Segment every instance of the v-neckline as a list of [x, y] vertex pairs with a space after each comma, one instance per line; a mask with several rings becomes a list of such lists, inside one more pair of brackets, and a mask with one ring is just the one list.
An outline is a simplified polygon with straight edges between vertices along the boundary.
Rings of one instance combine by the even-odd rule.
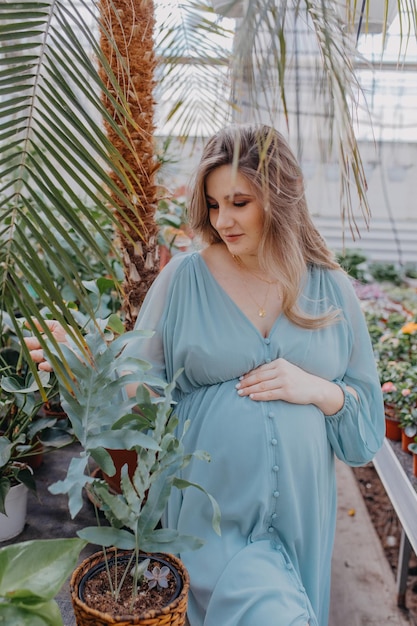
[[200, 252], [196, 252], [202, 265], [209, 278], [220, 292], [233, 306], [250, 326], [259, 336], [262, 340], [269, 339], [274, 332], [275, 328], [282, 316], [282, 312], [280, 312], [274, 321], [268, 332], [265, 336], [262, 333], [222, 286], [214, 276]]

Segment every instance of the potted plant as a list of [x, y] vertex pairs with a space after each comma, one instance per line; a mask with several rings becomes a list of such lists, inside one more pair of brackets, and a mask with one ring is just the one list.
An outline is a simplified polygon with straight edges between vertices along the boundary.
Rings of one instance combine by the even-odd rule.
[[55, 427], [56, 419], [39, 417], [39, 411], [48, 395], [49, 374], [45, 372], [38, 372], [39, 385], [16, 346], [9, 343], [0, 349], [0, 540], [9, 539], [19, 534], [23, 528], [25, 521], [28, 489], [36, 492], [36, 485], [33, 472], [42, 462], [46, 444], [50, 450], [74, 441], [67, 429]]
[[[411, 406], [402, 408], [400, 416], [400, 426], [402, 430], [402, 450], [406, 452], [411, 453], [409, 448], [409, 444], [412, 444], [417, 433], [417, 408], [415, 404], [415, 398], [413, 403]], [[416, 388], [414, 394], [417, 390]]]
[[[87, 488], [107, 520], [105, 525], [97, 514], [98, 526], [86, 528], [78, 533], [81, 538], [102, 546], [103, 550], [87, 559], [75, 570], [71, 579], [72, 600], [78, 626], [89, 623], [112, 624], [123, 618], [124, 624], [185, 624], [189, 577], [181, 562], [174, 554], [187, 549], [196, 549], [203, 544], [198, 538], [181, 535], [174, 529], [162, 528], [159, 524], [172, 489], [184, 489], [190, 486], [203, 490], [199, 485], [192, 484], [180, 478], [179, 473], [193, 458], [208, 460], [208, 455], [202, 451], [185, 452], [182, 436], [176, 434], [178, 423], [173, 410], [172, 394], [176, 381], [167, 384], [149, 375], [150, 365], [142, 360], [124, 355], [127, 343], [150, 334], [138, 331], [127, 332], [110, 341], [102, 325], [86, 333], [84, 351], [69, 339], [69, 345], [61, 348], [68, 367], [62, 362], [58, 376], [62, 403], [82, 448], [80, 456], [72, 459], [65, 479], [50, 486], [51, 492], [68, 494], [70, 515], [74, 517], [81, 509], [83, 487]], [[110, 476], [116, 472], [109, 450], [124, 449], [134, 451], [137, 457], [136, 469], [130, 478], [126, 464], [121, 471], [121, 494], [114, 494], [108, 483], [92, 471], [92, 462]], [[207, 494], [213, 506], [213, 527], [219, 533], [219, 512], [216, 502]], [[128, 397], [124, 388], [131, 383], [139, 383], [135, 397]], [[155, 398], [146, 386], [158, 387], [162, 394]], [[99, 596], [98, 585], [105, 585], [104, 598]], [[58, 352], [51, 345], [51, 349], [59, 361]], [[123, 596], [128, 586], [128, 600]], [[164, 599], [159, 600], [160, 591]]]
[[394, 383], [395, 382], [389, 380], [383, 383], [381, 387], [383, 395], [384, 402], [386, 433], [387, 438], [394, 441], [401, 441], [401, 433], [399, 415], [399, 411], [395, 402], [395, 394], [397, 394], [397, 388]]
[[86, 542], [78, 538], [38, 540], [16, 543], [0, 549], [0, 623], [4, 624], [24, 626], [63, 626], [63, 622], [59, 608], [54, 598], [76, 565], [80, 553]]
[[413, 474], [416, 478], [417, 476], [417, 436], [415, 436], [413, 442], [408, 445], [409, 452], [413, 455]]
[[[414, 388], [416, 379], [415, 367], [411, 367], [407, 361], [403, 360], [393, 360], [392, 349], [383, 348], [388, 350], [388, 354], [381, 357], [378, 349], [377, 354], [377, 364], [384, 402], [385, 413], [386, 433], [387, 438], [396, 441], [401, 441], [402, 434], [401, 427], [401, 411], [410, 409], [410, 403], [415, 396], [415, 394], [410, 395], [410, 390]], [[384, 360], [389, 355], [391, 360]]]
[[[36, 490], [31, 461], [39, 451], [39, 441], [36, 436], [39, 431], [45, 424], [41, 422], [35, 426], [34, 419], [42, 401], [36, 400], [35, 394], [38, 389], [38, 385], [30, 372], [24, 377], [11, 375], [12, 365], [6, 361], [4, 351], [0, 356], [0, 373], [1, 377], [0, 388], [0, 540], [4, 541], [18, 535], [23, 529], [26, 517], [27, 494], [29, 489]], [[44, 384], [47, 384], [48, 374], [44, 373], [39, 375]]]

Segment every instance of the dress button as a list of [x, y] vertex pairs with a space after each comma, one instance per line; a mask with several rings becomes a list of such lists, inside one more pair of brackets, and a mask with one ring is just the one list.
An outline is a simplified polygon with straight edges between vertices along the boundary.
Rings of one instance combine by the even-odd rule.
[[271, 440], [271, 444], [274, 446], [277, 445], [278, 442], [276, 438], [272, 438]]
[[265, 361], [266, 363], [270, 363], [271, 362], [271, 358], [266, 358]]
[[274, 529], [271, 525], [268, 529], [269, 534], [270, 533], [273, 533], [274, 531]]
[[265, 344], [269, 345], [270, 343], [270, 339], [269, 338], [265, 338]]
[[272, 419], [274, 417], [274, 413], [273, 412], [269, 412], [268, 415], [268, 417]]
[[279, 496], [279, 491], [274, 491], [273, 494], [274, 498], [278, 498]]
[[271, 519], [276, 519], [277, 517], [277, 513], [273, 513], [271, 516]]
[[279, 467], [278, 465], [274, 465], [272, 468], [272, 469], [274, 472], [278, 472], [279, 471]]

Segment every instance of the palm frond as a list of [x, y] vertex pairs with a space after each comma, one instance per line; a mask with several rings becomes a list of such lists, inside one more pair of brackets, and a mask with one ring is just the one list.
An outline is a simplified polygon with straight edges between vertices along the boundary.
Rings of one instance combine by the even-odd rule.
[[[0, 179], [1, 267], [0, 308], [16, 307], [17, 288], [23, 289], [22, 276], [27, 284], [32, 284], [48, 305], [53, 316], [71, 322], [71, 314], [59, 291], [45, 272], [46, 264], [37, 260], [46, 259], [60, 269], [63, 278], [70, 283], [87, 310], [94, 316], [86, 291], [78, 274], [74, 258], [88, 266], [93, 256], [100, 260], [109, 275], [113, 272], [108, 250], [117, 256], [120, 252], [113, 244], [113, 235], [102, 223], [113, 223], [120, 233], [124, 224], [130, 225], [128, 212], [136, 209], [132, 182], [139, 178], [109, 139], [103, 127], [103, 120], [113, 129], [123, 146], [138, 158], [127, 131], [128, 125], [138, 127], [131, 117], [123, 91], [119, 86], [120, 76], [114, 76], [98, 43], [98, 33], [104, 30], [94, 3], [71, 0], [38, 2], [24, 1], [20, 2], [4, 2], [0, 8]], [[103, 92], [113, 102], [114, 116], [110, 115], [102, 100]], [[105, 84], [99, 74], [99, 65], [106, 68], [107, 79]], [[15, 300], [10, 301], [8, 285], [14, 284]], [[75, 229], [78, 239], [72, 240], [71, 229]], [[80, 248], [80, 238], [83, 242], [85, 253]]]
[[356, 53], [353, 41], [333, 4], [319, 0], [254, 0], [247, 4], [237, 27], [234, 51], [235, 59], [232, 70], [237, 98], [239, 98], [240, 119], [250, 118], [268, 123], [288, 132], [291, 141], [296, 144], [300, 161], [308, 144], [319, 146], [324, 160], [335, 152], [339, 159], [341, 175], [341, 216], [352, 228], [356, 228], [353, 201], [357, 199], [367, 223], [369, 210], [366, 194], [366, 182], [355, 133], [355, 105], [360, 87], [355, 73], [354, 62]]
[[156, 34], [156, 50], [159, 60], [157, 75], [157, 89], [156, 93], [159, 104], [160, 126], [166, 131], [185, 137], [210, 135], [231, 120], [231, 97], [229, 67], [233, 32], [219, 21], [210, 2], [179, 2], [158, 2], [161, 18]]

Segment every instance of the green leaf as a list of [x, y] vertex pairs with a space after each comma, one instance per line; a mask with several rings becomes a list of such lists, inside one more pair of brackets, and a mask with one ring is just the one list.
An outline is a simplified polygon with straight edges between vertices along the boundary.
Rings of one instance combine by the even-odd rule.
[[94, 436], [88, 437], [88, 449], [93, 449], [99, 447], [104, 447], [110, 449], [121, 449], [130, 450], [136, 447], [142, 447], [147, 449], [157, 451], [161, 449], [152, 437], [141, 432], [124, 428], [124, 429], [112, 431], [106, 431]]
[[91, 543], [107, 547], [114, 546], [120, 549], [131, 550], [136, 548], [135, 536], [131, 533], [125, 530], [102, 526], [100, 527], [87, 527], [77, 532], [79, 537]]
[[93, 447], [90, 451], [91, 456], [104, 473], [109, 476], [113, 476], [116, 470], [111, 456], [105, 449], [100, 447], [95, 449]]
[[204, 545], [204, 541], [196, 537], [187, 535], [182, 535], [175, 531], [170, 538], [164, 533], [164, 529], [157, 529], [150, 533], [145, 533], [140, 536], [140, 545], [141, 549], [147, 552], [153, 552], [160, 551], [172, 553], [179, 553], [188, 550], [194, 550], [198, 549]]
[[4, 467], [8, 462], [11, 456], [12, 451], [14, 446], [9, 439], [3, 436], [0, 436], [0, 468]]
[[36, 483], [34, 475], [32, 471], [29, 468], [25, 467], [23, 469], [19, 469], [17, 473], [17, 479], [29, 489], [33, 492], [36, 492]]
[[174, 478], [173, 485], [179, 489], [184, 489], [189, 487], [193, 487], [203, 492], [209, 499], [212, 506], [213, 513], [212, 520], [212, 526], [216, 533], [220, 536], [221, 532], [220, 526], [221, 514], [220, 509], [216, 500], [201, 486], [195, 483], [182, 479]]
[[[140, 431], [147, 430], [152, 426], [152, 420], [144, 416], [137, 413], [132, 413], [124, 416], [118, 420], [113, 424], [112, 429], [116, 429], [124, 427], [129, 425], [131, 429], [140, 430]], [[145, 412], [144, 408], [143, 409], [142, 405], [140, 409], [143, 414]]]
[[50, 485], [48, 489], [53, 494], [68, 494], [69, 502], [69, 509], [72, 519], [76, 516], [83, 506], [83, 489], [86, 484], [93, 482], [94, 479], [86, 475], [85, 471], [88, 461], [88, 456], [83, 457], [76, 457], [72, 458], [67, 471], [67, 475], [64, 480], [60, 480]]
[[28, 606], [20, 606], [17, 604], [0, 604], [0, 623], [10, 626], [63, 626], [62, 616], [59, 607], [55, 600], [49, 600], [49, 601]]
[[[39, 390], [39, 386], [37, 382], [30, 373], [26, 382], [25, 380], [27, 386], [23, 387], [21, 383], [21, 379], [13, 376], [6, 376], [2, 377], [1, 382], [1, 388], [5, 391], [11, 393], [16, 393], [29, 394]], [[50, 374], [47, 372], [39, 371], [39, 377], [43, 387], [47, 387], [49, 382]]]
[[125, 330], [124, 325], [121, 319], [118, 315], [114, 314], [111, 314], [108, 320], [108, 326], [111, 330], [117, 334], [122, 334]]
[[79, 539], [64, 539], [36, 540], [18, 543], [0, 548], [0, 596], [13, 601], [32, 603], [39, 601], [46, 601], [51, 599], [56, 595], [67, 578], [76, 565], [78, 557], [86, 542]]
[[5, 506], [5, 500], [8, 493], [10, 491], [11, 485], [10, 479], [4, 476], [3, 476], [1, 477], [0, 478], [0, 513], [4, 515], [6, 515]]

